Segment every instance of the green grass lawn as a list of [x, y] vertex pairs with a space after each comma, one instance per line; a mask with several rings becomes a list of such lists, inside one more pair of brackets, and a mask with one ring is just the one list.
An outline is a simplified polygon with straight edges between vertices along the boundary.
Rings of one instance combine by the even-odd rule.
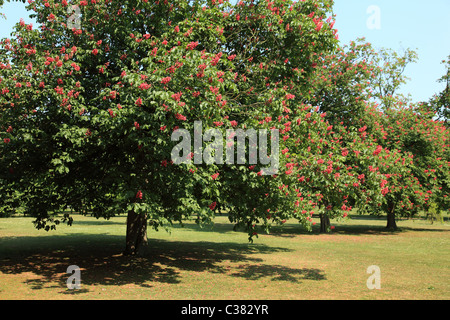
[[[59, 225], [57, 230], [48, 232], [35, 230], [30, 217], [0, 218], [0, 299], [214, 299], [262, 299], [266, 300], [291, 299], [450, 299], [450, 266], [449, 262], [450, 226], [449, 222], [432, 224], [423, 220], [398, 220], [399, 231], [389, 232], [384, 229], [385, 219], [366, 216], [354, 216], [349, 220], [340, 223], [333, 221], [336, 228], [331, 234], [307, 233], [295, 222], [273, 228], [271, 235], [261, 235], [250, 245], [245, 232], [235, 232], [226, 217], [217, 217], [213, 227], [200, 229], [196, 224], [187, 223], [184, 228], [174, 227], [171, 232], [149, 230], [149, 248], [145, 256], [125, 257], [121, 254], [125, 240], [125, 217], [119, 217], [108, 220], [99, 220], [89, 217], [75, 216], [74, 226]], [[81, 268], [81, 289], [71, 290], [66, 288], [67, 268], [72, 264]], [[381, 269], [381, 289], [368, 289], [366, 283], [369, 275], [366, 268], [375, 264]]]

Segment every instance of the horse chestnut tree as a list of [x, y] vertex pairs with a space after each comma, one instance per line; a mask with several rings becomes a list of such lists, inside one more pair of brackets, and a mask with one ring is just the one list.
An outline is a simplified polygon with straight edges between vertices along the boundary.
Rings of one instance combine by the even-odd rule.
[[[214, 215], [215, 203], [233, 205], [234, 182], [247, 176], [253, 179], [260, 176], [248, 167], [186, 164], [176, 165], [171, 162], [171, 133], [181, 127], [192, 131], [194, 121], [201, 120], [204, 127], [241, 128], [273, 127], [273, 123], [255, 121], [272, 117], [274, 123], [287, 109], [285, 95], [306, 91], [315, 63], [315, 54], [332, 49], [336, 44], [336, 31], [324, 19], [331, 14], [331, 1], [240, 1], [235, 6], [226, 1], [117, 1], [102, 0], [80, 1], [39, 0], [29, 1], [28, 9], [33, 11], [39, 26], [17, 23], [11, 38], [2, 40], [0, 50], [0, 120], [2, 142], [0, 147], [2, 203], [11, 206], [16, 200], [26, 213], [35, 217], [36, 227], [50, 229], [62, 221], [56, 215], [69, 207], [78, 212], [106, 218], [128, 211], [126, 254], [135, 253], [146, 241], [147, 224], [156, 229], [194, 217], [199, 222], [208, 222]], [[245, 210], [233, 210], [232, 220], [249, 226], [261, 205], [257, 196], [245, 199]], [[79, 29], [68, 22], [76, 12], [80, 13]], [[72, 217], [64, 215], [63, 221], [72, 222]], [[218, 172], [219, 179], [210, 178]]]

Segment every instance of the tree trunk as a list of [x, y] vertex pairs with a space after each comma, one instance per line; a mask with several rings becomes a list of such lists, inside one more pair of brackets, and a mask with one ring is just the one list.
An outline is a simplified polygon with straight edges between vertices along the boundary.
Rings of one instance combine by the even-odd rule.
[[320, 215], [319, 213], [320, 219], [320, 233], [325, 233], [329, 232], [330, 228], [330, 220], [327, 214], [325, 213], [321, 213]]
[[395, 207], [394, 204], [390, 204], [388, 209], [387, 218], [387, 224], [386, 228], [392, 230], [398, 229], [397, 228], [395, 217], [395, 210], [394, 212]]
[[128, 212], [127, 220], [126, 239], [126, 247], [123, 255], [131, 255], [143, 253], [144, 248], [147, 246], [147, 220], [145, 214], [137, 214], [132, 210]]

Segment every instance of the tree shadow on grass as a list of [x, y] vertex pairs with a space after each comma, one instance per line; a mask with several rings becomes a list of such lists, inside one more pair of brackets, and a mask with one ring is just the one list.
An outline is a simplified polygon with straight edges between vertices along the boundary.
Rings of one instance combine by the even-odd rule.
[[[362, 235], [360, 236], [369, 235], [391, 235], [400, 233], [404, 231], [409, 228], [399, 228], [395, 230], [389, 230], [382, 226], [356, 225], [349, 225], [341, 224], [328, 234], [333, 235]], [[298, 224], [288, 224], [283, 226], [273, 226], [270, 231], [270, 235], [289, 238], [290, 237], [294, 237], [298, 235], [303, 235], [316, 236], [320, 234], [319, 226], [314, 226], [311, 232], [307, 231], [305, 228]]]
[[[397, 229], [389, 229], [382, 225], [371, 224], [371, 221], [383, 222], [384, 224], [386, 217], [366, 216], [352, 216], [351, 221], [361, 221], [361, 224], [346, 224], [346, 222], [340, 222], [332, 232], [330, 232], [330, 235], [352, 235], [356, 236], [375, 235], [398, 235], [407, 232], [448, 232], [450, 228], [443, 226], [439, 229], [436, 224], [431, 228], [417, 226], [413, 227], [399, 225]], [[304, 227], [296, 223], [289, 223], [285, 225], [273, 225], [270, 230], [270, 235], [289, 238], [290, 237], [294, 237], [298, 235], [304, 235], [317, 236], [319, 234], [320, 227], [317, 223], [313, 228], [311, 232], [307, 231]], [[397, 224], [400, 224], [402, 220], [398, 219]], [[336, 224], [332, 221], [331, 226]], [[419, 221], [423, 223], [424, 219]]]
[[115, 225], [124, 225], [124, 222], [122, 221], [117, 221], [101, 219], [93, 219], [89, 220], [74, 220], [72, 224], [72, 225], [77, 226], [75, 225], [86, 226], [96, 226]]
[[[422, 231], [423, 230], [432, 230], [430, 229], [408, 228], [401, 227], [395, 230], [389, 230], [382, 226], [370, 225], [353, 225], [355, 224], [349, 225], [341, 224], [330, 234], [355, 235], [390, 235], [399, 233], [403, 231], [412, 230]], [[315, 236], [319, 234], [319, 225], [314, 226], [311, 232], [298, 223], [291, 222], [281, 225], [277, 225], [275, 224], [270, 227], [269, 235], [284, 238], [293, 238], [299, 235], [306, 235]], [[201, 232], [213, 232], [224, 233], [233, 232], [248, 233], [242, 229], [233, 230], [233, 225], [225, 223], [215, 223], [210, 226], [206, 226], [202, 228], [195, 224], [187, 224], [182, 228], [189, 229]]]
[[[82, 285], [112, 285], [117, 286], [132, 284], [144, 287], [151, 287], [154, 282], [176, 284], [181, 282], [181, 272], [204, 272], [215, 273], [252, 280], [257, 280], [264, 277], [276, 281], [288, 281], [297, 282], [301, 279], [323, 280], [325, 277], [322, 271], [317, 269], [298, 269], [277, 265], [262, 265], [263, 260], [255, 255], [289, 252], [286, 248], [275, 247], [259, 244], [240, 243], [186, 242], [150, 239], [148, 248], [145, 254], [140, 256], [124, 256], [120, 254], [126, 237], [111, 235], [73, 234], [69, 236], [25, 237], [4, 238], [0, 240], [0, 273], [16, 275], [30, 272], [33, 276], [25, 280], [31, 289], [59, 288], [64, 289], [62, 293], [73, 294], [83, 292], [79, 290], [66, 290], [66, 281], [72, 275], [65, 272], [70, 265], [77, 265], [81, 270]], [[234, 263], [242, 263], [238, 272], [230, 274], [228, 266]]]
[[240, 277], [251, 280], [258, 280], [262, 278], [270, 277], [272, 281], [286, 281], [294, 283], [298, 283], [301, 280], [326, 280], [325, 274], [321, 270], [313, 268], [294, 269], [285, 266], [261, 265], [250, 265], [237, 272], [232, 275]]

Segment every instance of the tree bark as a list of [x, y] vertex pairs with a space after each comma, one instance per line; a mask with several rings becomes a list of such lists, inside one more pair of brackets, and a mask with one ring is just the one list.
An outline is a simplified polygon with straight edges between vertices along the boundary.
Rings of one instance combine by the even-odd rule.
[[389, 204], [387, 215], [387, 224], [386, 228], [392, 230], [398, 229], [397, 228], [395, 217], [395, 206], [392, 202], [391, 204]]
[[128, 212], [127, 218], [126, 241], [126, 245], [124, 255], [132, 255], [139, 254], [143, 253], [144, 249], [148, 244], [147, 235], [147, 222], [146, 215], [142, 214], [137, 214], [132, 210]]
[[325, 213], [321, 213], [319, 214], [320, 218], [320, 233], [325, 233], [329, 232], [330, 228], [330, 220], [327, 214]]

